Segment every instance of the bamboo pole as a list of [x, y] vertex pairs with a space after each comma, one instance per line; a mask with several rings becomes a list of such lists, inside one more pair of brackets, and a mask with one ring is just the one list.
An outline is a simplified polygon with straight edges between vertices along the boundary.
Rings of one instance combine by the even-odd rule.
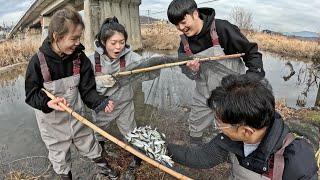
[[[129, 145], [116, 138], [103, 130], [92, 123], [88, 120], [80, 115], [64, 104], [60, 102], [58, 105], [65, 110], [79, 121], [82, 123], [86, 125], [106, 138], [129, 152], [145, 161], [150, 164], [177, 178], [177, 179], [186, 180], [192, 180], [192, 179], [169, 168], [146, 156]], [[48, 97], [52, 99], [56, 99], [56, 97], [52, 94], [43, 88], [42, 87], [42, 91], [44, 91]]]
[[[187, 63], [192, 60], [186, 60], [188, 61], [183, 61], [172, 63], [163, 64], [149, 67], [145, 68], [138, 69], [129, 71], [118, 72], [113, 74], [114, 77], [125, 76], [129, 75], [134, 74], [151, 71], [160, 69], [165, 68], [187, 64]], [[241, 53], [237, 54], [228, 55], [220, 56], [216, 56], [204, 58], [197, 59], [201, 62], [206, 61], [218, 60], [229, 59], [238, 58], [245, 55], [244, 53]]]

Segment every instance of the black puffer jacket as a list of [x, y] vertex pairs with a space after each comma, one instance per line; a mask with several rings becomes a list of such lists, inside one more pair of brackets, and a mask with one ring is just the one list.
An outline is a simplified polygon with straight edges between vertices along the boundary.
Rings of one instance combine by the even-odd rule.
[[[226, 136], [222, 134], [219, 134], [207, 144], [200, 147], [187, 147], [178, 145], [170, 144], [168, 146], [169, 153], [175, 162], [194, 168], [210, 168], [223, 162], [227, 161], [229, 153], [234, 153], [237, 157], [240, 165], [250, 170], [260, 174], [264, 174], [263, 167], [268, 167], [267, 172], [270, 168], [269, 160], [275, 152], [277, 152], [282, 146], [282, 142], [289, 130], [287, 127], [279, 115], [275, 120], [260, 144], [257, 149], [246, 157], [244, 155], [243, 146], [243, 142], [236, 142], [231, 140]], [[283, 176], [283, 180], [291, 180], [302, 179], [304, 180], [311, 179], [317, 180], [317, 171], [318, 169], [315, 160], [314, 151], [311, 145], [304, 139], [300, 138], [296, 138], [289, 146], [287, 146], [284, 152], [285, 166]]]
[[[265, 73], [263, 69], [262, 56], [258, 51], [258, 46], [256, 43], [250, 42], [247, 39], [240, 31], [238, 27], [232, 24], [225, 20], [216, 19], [216, 30], [219, 37], [219, 42], [224, 51], [225, 55], [240, 53], [246, 53], [243, 57], [244, 62], [247, 68], [248, 68], [247, 73], [250, 72], [258, 73], [262, 77], [264, 77]], [[212, 43], [210, 33], [210, 29], [212, 22], [215, 18], [215, 13], [214, 9], [210, 8], [199, 8], [200, 17], [203, 21], [203, 27], [199, 34], [191, 37], [187, 37], [191, 51], [195, 54], [211, 47], [212, 47]], [[186, 56], [182, 42], [181, 41], [178, 51], [179, 59], [183, 59], [187, 57]], [[191, 73], [185, 68], [185, 66], [181, 70], [187, 75]]]
[[[50, 41], [46, 38], [39, 50], [44, 53], [51, 77], [53, 81], [56, 80], [71, 76], [73, 75], [73, 61], [80, 52], [80, 59], [81, 63], [80, 70], [80, 79], [79, 90], [81, 97], [84, 102], [88, 107], [93, 109], [102, 102], [105, 97], [98, 95], [96, 91], [96, 86], [93, 72], [90, 61], [83, 52], [84, 48], [82, 45], [78, 46], [74, 53], [67, 56], [61, 57], [52, 50]], [[29, 63], [26, 73], [25, 86], [26, 98], [25, 102], [31, 106], [37, 109], [41, 110], [45, 113], [48, 113], [54, 110], [47, 106], [47, 102], [51, 99], [40, 89], [43, 88], [43, 84], [44, 80], [41, 72], [39, 59], [36, 53], [32, 57]]]

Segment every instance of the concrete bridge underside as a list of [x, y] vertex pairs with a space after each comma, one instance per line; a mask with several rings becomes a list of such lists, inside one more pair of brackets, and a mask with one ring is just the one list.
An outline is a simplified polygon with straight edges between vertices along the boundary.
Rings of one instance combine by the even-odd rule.
[[115, 16], [119, 19], [120, 23], [124, 25], [128, 33], [128, 41], [133, 47], [133, 49], [138, 49], [142, 48], [141, 35], [140, 29], [139, 14], [139, 5], [141, 4], [141, 0], [36, 0], [20, 20], [15, 26], [9, 34], [9, 37], [13, 37], [16, 33], [22, 30], [33, 26], [37, 24], [41, 23], [42, 29], [42, 34], [43, 38], [47, 36], [48, 25], [49, 25], [51, 16], [55, 11], [64, 7], [68, 5], [73, 6], [76, 10], [80, 11], [84, 10], [84, 15], [83, 17], [85, 24], [84, 44], [87, 52], [92, 52], [94, 49], [93, 43], [95, 34], [97, 33], [101, 25], [105, 18]]

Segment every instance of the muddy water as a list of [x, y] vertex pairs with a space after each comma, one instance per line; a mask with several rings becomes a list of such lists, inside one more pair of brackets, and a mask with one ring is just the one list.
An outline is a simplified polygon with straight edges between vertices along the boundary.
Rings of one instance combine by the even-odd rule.
[[[311, 61], [286, 58], [282, 58], [273, 54], [267, 53], [263, 53], [263, 58], [264, 68], [266, 72], [266, 76], [273, 88], [274, 96], [278, 99], [285, 100], [288, 106], [295, 108], [308, 107], [314, 107], [318, 89], [318, 86], [316, 82], [319, 72], [314, 68], [315, 66]], [[146, 101], [147, 104], [152, 104], [158, 106], [162, 106], [166, 107], [171, 105], [186, 106], [190, 103], [192, 93], [195, 86], [194, 82], [190, 80], [180, 72], [180, 68], [177, 67], [173, 68], [169, 68], [162, 70], [160, 78], [143, 84]], [[143, 56], [150, 56], [150, 52], [145, 52]]]
[[[305, 107], [311, 107], [315, 106], [315, 102], [319, 86], [316, 84], [315, 80], [319, 81], [320, 80], [314, 77], [319, 76], [319, 69], [317, 70], [312, 62], [304, 60], [304, 61], [293, 59], [284, 58], [280, 58], [274, 55], [275, 54], [263, 53], [264, 61], [264, 66], [266, 73], [266, 77], [270, 82], [273, 88], [274, 96], [275, 94], [276, 99], [284, 99], [289, 107], [300, 108], [305, 102]], [[291, 64], [295, 74], [288, 79], [286, 79], [290, 74], [290, 67], [287, 63]], [[297, 103], [298, 100], [303, 103]]]
[[[0, 163], [9, 162], [16, 159], [31, 156], [47, 155], [47, 153], [40, 136], [32, 108], [24, 103], [24, 77], [26, 65], [20, 65], [0, 72], [0, 146], [1, 150]], [[179, 72], [179, 68], [174, 68], [161, 71], [161, 75], [159, 79], [147, 82], [142, 85], [136, 85], [135, 100], [138, 125], [149, 124], [156, 126], [164, 126], [159, 128], [169, 135], [169, 139], [178, 138], [184, 139], [187, 132], [187, 125], [183, 124], [188, 115], [182, 111], [170, 113], [162, 113], [167, 109], [172, 110], [172, 107], [177, 106], [184, 108], [190, 100], [194, 84], [186, 78]], [[288, 105], [292, 107], [299, 108], [296, 104], [298, 98], [303, 99], [308, 107], [314, 106], [316, 96], [318, 89], [316, 84], [314, 83], [308, 88], [307, 84], [313, 81], [310, 75], [311, 70], [309, 68], [313, 66], [311, 62], [299, 61], [292, 59], [282, 59], [272, 54], [264, 53], [264, 66], [267, 73], [266, 76], [273, 87], [276, 98], [285, 99]], [[291, 73], [286, 62], [290, 62], [296, 73], [292, 77], [285, 81], [283, 77]], [[181, 129], [182, 135], [171, 136], [176, 129]], [[149, 56], [155, 53], [144, 52], [142, 56]], [[161, 107], [161, 111], [156, 110], [153, 106]], [[165, 99], [160, 102], [157, 99]]]

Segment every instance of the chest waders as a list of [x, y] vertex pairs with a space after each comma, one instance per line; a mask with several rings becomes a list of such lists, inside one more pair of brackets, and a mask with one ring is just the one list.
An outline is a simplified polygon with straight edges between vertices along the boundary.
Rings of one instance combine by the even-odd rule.
[[[239, 57], [238, 59], [228, 59], [201, 63], [199, 72], [200, 78], [196, 79], [196, 86], [195, 90], [193, 94], [193, 99], [191, 105], [191, 109], [188, 120], [189, 124], [190, 136], [197, 138], [202, 137], [204, 129], [210, 125], [214, 122], [214, 118], [213, 111], [207, 105], [207, 100], [210, 96], [212, 90], [219, 86], [222, 78], [229, 74], [245, 74], [245, 65]], [[210, 32], [212, 44], [212, 47], [211, 47], [196, 54], [196, 55], [209, 57], [212, 56], [220, 56], [225, 54], [219, 43], [219, 39], [216, 31], [215, 20], [213, 20], [211, 25]], [[189, 56], [193, 55], [186, 37], [183, 33], [180, 37], [184, 48], [185, 53]], [[224, 67], [222, 72], [216, 68], [214, 68], [218, 62], [220, 67], [222, 64]]]
[[[285, 138], [283, 144], [283, 145], [275, 154], [273, 158], [273, 167], [270, 169], [266, 167], [262, 167], [262, 171], [266, 171], [268, 170], [270, 171], [262, 175], [248, 169], [240, 165], [238, 160], [235, 154], [230, 154], [230, 158], [232, 166], [231, 174], [229, 178], [229, 180], [276, 180], [282, 180], [283, 173], [285, 164], [283, 154], [285, 149], [294, 139], [294, 135], [290, 133], [288, 133]], [[247, 163], [246, 165], [251, 165]]]
[[[99, 112], [99, 114], [93, 113], [94, 120], [96, 125], [102, 129], [106, 131], [108, 127], [112, 120], [115, 120], [121, 134], [124, 136], [128, 133], [134, 130], [136, 123], [134, 119], [134, 110], [133, 95], [133, 91], [132, 87], [130, 83], [121, 87], [117, 85], [113, 87], [109, 88], [103, 92], [98, 90], [103, 88], [99, 87], [99, 83], [96, 79], [97, 85], [97, 91], [101, 94], [106, 96], [110, 96], [110, 99], [114, 101], [114, 110], [110, 113]], [[99, 75], [112, 74], [116, 72], [109, 72], [114, 71], [111, 66], [106, 63], [101, 62], [101, 58], [103, 58], [99, 53], [95, 52], [94, 56], [95, 66], [94, 65], [95, 71], [95, 76]], [[120, 57], [118, 66], [120, 71], [124, 71], [126, 68], [126, 61], [125, 56]], [[104, 137], [97, 133], [95, 133], [96, 137], [97, 137], [98, 141], [105, 141]]]
[[[71, 156], [70, 147], [72, 143], [81, 155], [85, 156], [91, 159], [97, 158], [101, 156], [101, 148], [95, 138], [92, 130], [84, 125], [73, 117], [69, 113], [55, 110], [46, 114], [39, 110], [35, 109], [36, 117], [41, 136], [49, 152], [48, 157], [53, 166], [54, 171], [58, 174], [68, 174], [71, 168]], [[71, 108], [78, 113], [83, 115], [83, 108], [84, 106], [79, 93], [78, 87], [80, 80], [80, 61], [79, 57], [73, 60], [73, 74], [72, 76], [52, 81], [50, 73], [43, 53], [39, 50], [38, 57], [40, 62], [41, 72], [44, 79], [43, 85], [45, 89], [57, 97], [64, 97], [69, 104]]]

